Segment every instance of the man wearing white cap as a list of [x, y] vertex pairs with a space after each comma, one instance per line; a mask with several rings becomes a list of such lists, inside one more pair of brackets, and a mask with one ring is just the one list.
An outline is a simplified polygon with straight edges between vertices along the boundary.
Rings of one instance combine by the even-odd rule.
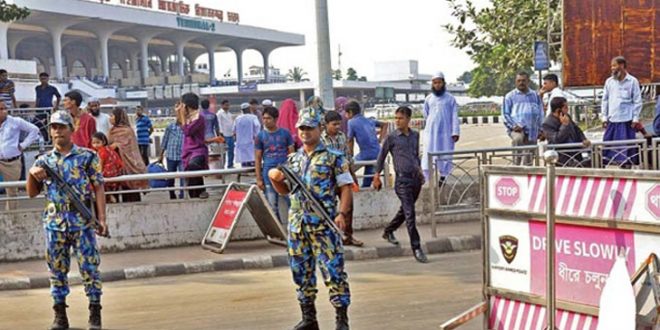
[[100, 103], [98, 99], [93, 97], [88, 100], [87, 108], [89, 112], [94, 118], [96, 122], [96, 131], [101, 132], [108, 137], [108, 133], [111, 127], [110, 118], [109, 114], [102, 113], [100, 107]]
[[[422, 160], [422, 168], [428, 181], [430, 174], [428, 166], [428, 153], [433, 152], [453, 151], [455, 144], [459, 139], [460, 131], [458, 113], [458, 106], [455, 99], [450, 93], [446, 91], [446, 84], [443, 72], [436, 72], [432, 78], [432, 93], [427, 96], [424, 103], [423, 114], [426, 121], [424, 132], [424, 150]], [[436, 167], [440, 174], [439, 184], [442, 185], [447, 175], [451, 174], [452, 166], [452, 157], [443, 157], [441, 158], [436, 158]]]
[[254, 141], [261, 127], [256, 116], [250, 112], [250, 103], [243, 103], [241, 106], [242, 114], [237, 117], [234, 122], [233, 131], [236, 139], [235, 144], [235, 156], [236, 162], [241, 163], [241, 167], [250, 167], [254, 166], [255, 158], [255, 154]]

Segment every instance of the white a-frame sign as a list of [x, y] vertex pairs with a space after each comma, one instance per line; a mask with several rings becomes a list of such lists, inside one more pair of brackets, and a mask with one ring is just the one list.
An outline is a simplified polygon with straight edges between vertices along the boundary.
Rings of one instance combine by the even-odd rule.
[[286, 233], [279, 222], [276, 216], [269, 206], [267, 201], [264, 195], [259, 188], [255, 185], [235, 183], [231, 183], [227, 189], [219, 205], [204, 237], [201, 244], [203, 248], [216, 253], [223, 253], [242, 214], [245, 210], [249, 211], [261, 231], [267, 240], [271, 243], [286, 246]]

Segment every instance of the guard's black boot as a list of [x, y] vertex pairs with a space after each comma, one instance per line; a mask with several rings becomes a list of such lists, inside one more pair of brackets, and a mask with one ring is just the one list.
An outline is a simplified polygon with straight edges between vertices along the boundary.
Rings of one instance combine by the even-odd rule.
[[64, 330], [69, 329], [69, 325], [68, 318], [66, 313], [66, 309], [68, 306], [64, 303], [58, 303], [53, 306], [53, 309], [55, 314], [53, 324], [49, 328], [49, 330]]
[[101, 330], [102, 328], [101, 315], [101, 311], [102, 307], [101, 307], [100, 303], [90, 303], [89, 305], [89, 309], [90, 315], [89, 313], [88, 329], [91, 330]]
[[336, 307], [336, 330], [349, 330], [349, 326], [347, 312], [347, 307]]
[[318, 323], [316, 317], [316, 311], [314, 303], [309, 303], [305, 304], [301, 304], [302, 319], [292, 330], [319, 330]]

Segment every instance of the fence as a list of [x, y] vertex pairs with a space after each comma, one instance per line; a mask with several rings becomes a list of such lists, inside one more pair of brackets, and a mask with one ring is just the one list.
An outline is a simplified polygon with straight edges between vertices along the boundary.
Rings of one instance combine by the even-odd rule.
[[660, 191], [660, 175], [656, 172], [639, 170], [559, 168], [555, 171], [553, 163], [559, 157], [548, 152], [548, 170], [539, 167], [483, 166], [481, 170], [482, 222], [483, 286], [484, 302], [442, 325], [440, 329], [454, 329], [484, 313], [483, 328], [508, 330], [525, 329], [572, 329], [597, 329], [599, 308], [612, 313], [621, 308], [622, 301], [610, 300], [603, 302], [601, 295], [613, 264], [617, 258], [623, 258], [628, 272], [635, 275], [631, 281], [636, 299], [637, 329], [651, 329], [657, 321], [658, 296], [653, 290], [657, 269], [648, 269], [649, 260], [657, 255], [660, 236], [660, 209], [657, 202]]
[[[649, 139], [597, 142], [586, 146], [582, 144], [543, 145], [500, 148], [476, 149], [429, 153], [427, 168], [431, 169], [429, 181], [431, 198], [433, 207], [431, 214], [432, 233], [433, 237], [437, 237], [437, 227], [436, 216], [443, 216], [479, 212], [481, 208], [481, 198], [479, 189], [484, 185], [479, 180], [482, 166], [487, 165], [542, 165], [542, 155], [545, 150], [555, 150], [559, 155], [557, 167], [586, 168], [617, 168], [651, 170], [660, 170], [660, 165], [658, 159], [660, 155], [660, 138]], [[451, 170], [442, 181], [438, 174], [438, 165], [448, 161], [451, 165]]]
[[[134, 193], [149, 194], [162, 192], [179, 191], [187, 191], [193, 189], [201, 189], [218, 190], [226, 188], [230, 182], [244, 182], [255, 183], [255, 167], [247, 167], [245, 168], [193, 171], [125, 175], [104, 179], [108, 183], [117, 183], [133, 181], [158, 180], [169, 180], [180, 181], [184, 184], [177, 186], [157, 188], [151, 188], [114, 191], [105, 191], [108, 196]], [[0, 181], [0, 190], [7, 188], [11, 188], [24, 189], [26, 181], [18, 181], [4, 182]], [[0, 197], [0, 213], [3, 208], [1, 204], [7, 201], [15, 201], [28, 200], [31, 198], [21, 193], [16, 196], [10, 196]], [[185, 179], [193, 178], [206, 177], [205, 183], [200, 186], [188, 186]], [[383, 183], [386, 188], [390, 185], [389, 172], [389, 162], [386, 162]], [[354, 166], [359, 167], [376, 165], [376, 161], [356, 161]], [[357, 175], [358, 178], [363, 178], [372, 177], [375, 175]], [[43, 199], [44, 195], [39, 195], [35, 199]], [[185, 199], [189, 198], [188, 194], [183, 194]], [[368, 190], [373, 188], [359, 188], [362, 190]], [[166, 195], [157, 195], [157, 199]], [[227, 180], [228, 176], [231, 176], [231, 181]]]

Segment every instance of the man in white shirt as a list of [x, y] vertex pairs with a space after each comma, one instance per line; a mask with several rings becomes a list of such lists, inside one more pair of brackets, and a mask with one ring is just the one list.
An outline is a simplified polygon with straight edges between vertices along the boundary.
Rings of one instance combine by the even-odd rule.
[[551, 108], [551, 103], [554, 98], [559, 97], [565, 97], [564, 93], [559, 86], [558, 76], [555, 74], [548, 74], [543, 77], [543, 83], [542, 87], [539, 92], [539, 95], [543, 100], [545, 95], [549, 95], [545, 101], [546, 107], [546, 116], [552, 113]]
[[109, 115], [101, 112], [100, 107], [100, 101], [96, 98], [91, 98], [88, 102], [88, 109], [90, 113], [94, 118], [96, 123], [96, 132], [102, 132], [107, 138], [110, 127], [111, 129], [110, 117]]
[[225, 99], [221, 101], [221, 110], [217, 112], [217, 116], [219, 124], [220, 132], [223, 136], [225, 140], [226, 153], [226, 164], [225, 168], [234, 168], [234, 159], [235, 137], [233, 131], [234, 119], [230, 112], [230, 102]]
[[254, 140], [261, 128], [257, 117], [251, 113], [249, 103], [243, 103], [241, 106], [242, 114], [237, 117], [234, 123], [233, 132], [236, 138], [235, 148], [236, 160], [243, 168], [248, 167], [253, 167], [255, 162], [255, 145]]
[[[0, 175], [2, 175], [4, 181], [19, 181], [21, 173], [21, 156], [23, 151], [28, 148], [31, 144], [39, 139], [40, 135], [39, 128], [21, 118], [9, 116], [6, 106], [3, 102], [0, 102]], [[6, 188], [7, 196], [12, 197], [17, 195], [17, 188]], [[5, 208], [8, 210], [16, 208], [16, 201], [7, 201]], [[25, 136], [21, 143], [19, 140], [23, 132]]]
[[[612, 76], [607, 79], [604, 86], [601, 109], [601, 117], [603, 126], [606, 130], [603, 137], [604, 141], [630, 140], [635, 139], [636, 129], [640, 128], [639, 118], [642, 108], [642, 99], [640, 85], [638, 80], [626, 71], [627, 63], [624, 57], [618, 56], [613, 59], [611, 63], [611, 68]], [[603, 151], [604, 165], [617, 164], [623, 167], [630, 167], [631, 165], [638, 164], [638, 153], [637, 148], [628, 148], [624, 149], [611, 149]]]

